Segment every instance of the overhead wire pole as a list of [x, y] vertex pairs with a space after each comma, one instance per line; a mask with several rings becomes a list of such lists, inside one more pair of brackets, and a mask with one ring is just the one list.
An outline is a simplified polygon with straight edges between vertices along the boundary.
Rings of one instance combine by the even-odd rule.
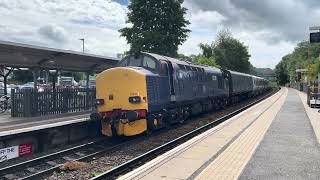
[[[88, 106], [89, 102], [89, 86], [90, 76], [90, 72], [86, 72], [86, 106], [85, 104], [86, 108], [90, 107]], [[78, 39], [82, 41], [82, 51], [84, 54], [84, 43], [85, 39], [84, 38], [80, 38], [82, 39]]]
[[82, 39], [78, 39], [82, 41], [82, 51], [84, 54], [84, 43], [85, 39], [84, 38], [80, 38]]

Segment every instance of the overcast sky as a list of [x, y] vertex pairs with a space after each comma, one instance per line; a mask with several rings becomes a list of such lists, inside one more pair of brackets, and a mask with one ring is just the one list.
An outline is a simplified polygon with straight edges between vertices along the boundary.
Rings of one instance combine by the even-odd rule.
[[[189, 9], [186, 17], [192, 22], [189, 27], [192, 31], [189, 35], [188, 40], [179, 48], [179, 52], [187, 55], [196, 54], [200, 52], [198, 45], [201, 42], [212, 42], [216, 36], [217, 31], [224, 28], [228, 28], [234, 35], [248, 46], [251, 57], [250, 62], [257, 67], [269, 67], [273, 68], [280, 60], [282, 56], [292, 51], [296, 43], [308, 38], [308, 26], [319, 25], [320, 13], [320, 4], [319, 0], [208, 0], [185, 0], [184, 6]], [[122, 53], [129, 48], [124, 38], [119, 37], [118, 29], [127, 26], [125, 25], [128, 0], [14, 0], [0, 0], [0, 40], [10, 41], [70, 50], [81, 51], [82, 45], [78, 38], [85, 38], [86, 43], [85, 50], [89, 53], [110, 56], [116, 56], [117, 53]]]

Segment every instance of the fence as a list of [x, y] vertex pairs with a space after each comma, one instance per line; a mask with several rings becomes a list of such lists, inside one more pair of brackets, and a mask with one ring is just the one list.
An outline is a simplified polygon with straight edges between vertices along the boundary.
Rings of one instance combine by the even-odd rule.
[[290, 85], [291, 87], [296, 89], [300, 91], [302, 91], [306, 93], [308, 92], [308, 83], [305, 83], [299, 82], [297, 83], [291, 83]]
[[78, 89], [65, 88], [63, 89], [50, 89], [39, 92], [33, 89], [12, 89], [11, 94], [11, 113], [12, 117], [30, 117], [50, 115], [66, 113], [71, 112], [79, 112], [89, 110], [93, 110], [95, 107], [95, 89], [77, 88]]

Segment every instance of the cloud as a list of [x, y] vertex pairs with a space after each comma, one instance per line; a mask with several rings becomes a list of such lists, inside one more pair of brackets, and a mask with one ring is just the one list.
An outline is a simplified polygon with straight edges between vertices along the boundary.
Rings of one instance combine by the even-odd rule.
[[56, 25], [52, 25], [52, 24], [50, 25], [46, 25], [39, 28], [38, 32], [44, 37], [56, 42], [61, 43], [65, 43], [67, 40], [66, 32], [63, 28]]
[[[248, 46], [252, 64], [259, 67], [274, 67], [282, 56], [292, 51], [296, 42], [307, 39], [308, 35], [308, 26], [317, 25], [320, 15], [320, 3], [316, 0], [301, 1], [297, 0], [217, 0], [185, 0], [183, 6], [188, 7], [187, 16], [191, 23], [188, 27], [192, 30], [186, 42], [179, 47], [179, 53], [183, 53], [188, 55], [200, 53], [199, 43], [213, 41], [219, 29], [228, 28], [234, 35]], [[128, 0], [27, 0], [0, 0], [0, 40], [4, 40], [70, 50], [82, 51], [82, 44], [80, 38], [85, 38], [85, 50], [89, 53], [110, 56], [116, 56], [117, 53], [122, 53], [129, 49], [125, 39], [119, 35], [118, 29], [126, 26], [126, 19]]]
[[191, 24], [190, 28], [195, 29], [200, 29], [201, 31], [214, 29], [215, 28], [219, 26], [225, 19], [225, 17], [215, 11], [207, 11], [199, 10], [199, 11], [192, 13], [189, 14], [189, 17]]
[[[226, 0], [222, 1], [218, 0], [199, 0], [195, 1], [191, 0], [186, 0], [186, 4], [191, 11], [214, 11], [225, 17], [222, 22], [223, 25], [232, 29], [236, 29], [239, 31], [268, 32], [269, 36], [265, 36], [265, 40], [271, 43], [280, 43], [280, 41], [296, 42], [305, 38], [308, 31], [308, 27], [313, 24], [316, 23], [320, 16], [319, 9], [319, 4], [315, 0], [311, 1], [285, 0], [280, 1], [276, 0], [266, 0], [262, 1], [250, 0]], [[267, 39], [270, 37], [271, 40]]]
[[85, 49], [87, 53], [111, 56], [116, 56], [117, 53], [122, 53], [128, 49], [126, 42], [119, 34], [118, 29], [125, 26], [127, 7], [111, 0], [46, 0], [0, 0], [0, 39], [4, 40], [62, 49], [82, 51], [82, 44], [80, 38], [85, 38]]
[[[290, 53], [297, 42], [308, 39], [308, 27], [310, 26], [317, 25], [320, 14], [320, 3], [316, 0], [305, 1], [295, 0], [284, 0], [280, 1], [276, 0], [264, 0], [260, 1], [254, 0], [196, 0], [185, 0], [184, 6], [188, 9], [188, 18], [197, 15], [198, 17], [204, 16], [205, 12], [213, 12], [216, 14], [216, 18], [221, 17], [217, 25], [217, 21], [214, 22], [206, 21], [206, 33], [213, 37], [212, 35], [216, 35], [218, 29], [223, 28], [228, 28], [233, 34], [237, 38], [244, 42], [249, 46], [249, 53], [252, 54], [250, 61], [254, 65], [261, 67], [267, 66], [273, 68], [284, 54]], [[197, 27], [190, 26], [193, 31], [198, 31]], [[203, 22], [208, 19], [203, 18]], [[190, 35], [193, 37], [196, 35], [192, 34]]]

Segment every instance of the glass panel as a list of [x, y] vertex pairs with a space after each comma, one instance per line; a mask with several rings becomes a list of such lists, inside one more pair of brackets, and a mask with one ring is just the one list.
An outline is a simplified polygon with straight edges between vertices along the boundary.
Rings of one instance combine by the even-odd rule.
[[127, 66], [128, 62], [128, 58], [124, 59], [123, 60], [119, 62], [118, 66], [123, 67]]
[[141, 66], [141, 58], [140, 57], [138, 58], [133, 57], [135, 56], [131, 56], [130, 59], [129, 66], [133, 66], [137, 67]]
[[168, 75], [167, 64], [163, 62], [161, 64], [161, 75], [167, 76]]
[[156, 68], [156, 63], [152, 58], [145, 56], [144, 55], [143, 62], [143, 67], [144, 67], [155, 70]]

